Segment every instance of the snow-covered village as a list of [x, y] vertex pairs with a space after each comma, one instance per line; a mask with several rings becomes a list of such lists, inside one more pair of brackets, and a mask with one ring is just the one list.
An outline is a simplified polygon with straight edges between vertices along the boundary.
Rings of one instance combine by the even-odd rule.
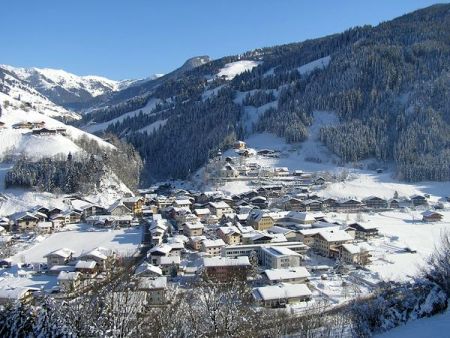
[[[15, 61], [6, 57], [0, 65], [0, 337], [373, 337], [448, 337], [450, 326], [450, 170], [449, 51], [447, 43], [450, 12], [449, 4], [412, 3], [382, 4], [376, 6], [393, 12], [385, 18], [375, 10], [376, 22], [362, 17], [324, 33], [274, 40], [265, 37], [259, 44], [273, 47], [218, 50], [213, 58], [196, 49], [183, 64], [165, 54], [166, 67], [155, 68], [158, 55], [145, 62], [155, 75], [133, 73], [131, 63], [113, 67], [116, 80], [94, 75], [80, 76], [63, 70]], [[183, 9], [193, 30], [199, 23], [191, 20], [192, 8], [176, 4], [152, 4], [168, 20], [164, 10]], [[73, 5], [66, 20], [85, 18], [86, 5]], [[319, 4], [280, 4], [288, 13], [314, 8]], [[141, 11], [121, 3], [118, 12], [140, 18]], [[61, 12], [68, 8], [46, 4], [34, 11], [46, 18], [45, 8]], [[72, 42], [90, 34], [70, 26]], [[300, 23], [286, 19], [281, 37]], [[362, 16], [370, 6], [353, 4], [355, 13]], [[142, 33], [160, 28], [153, 22], [141, 27]], [[339, 10], [338, 5], [325, 0], [326, 5]], [[214, 9], [205, 5], [203, 10], [212, 15]], [[11, 11], [25, 8], [18, 2]], [[94, 38], [95, 47], [105, 42]]]

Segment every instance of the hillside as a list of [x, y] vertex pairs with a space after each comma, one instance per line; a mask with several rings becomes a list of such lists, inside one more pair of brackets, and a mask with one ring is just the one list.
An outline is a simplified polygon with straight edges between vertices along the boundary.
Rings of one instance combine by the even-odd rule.
[[[65, 124], [45, 114], [46, 111], [39, 112], [30, 107], [24, 107], [23, 102], [0, 92], [0, 193], [2, 197], [0, 204], [0, 214], [7, 214], [25, 210], [38, 203], [43, 205], [62, 204], [63, 193], [79, 191], [77, 187], [82, 187], [85, 194], [95, 201], [112, 202], [119, 196], [132, 193], [123, 182], [124, 177], [113, 166], [109, 165], [98, 154], [111, 154], [115, 160], [122, 154], [122, 150], [96, 136], [89, 134], [74, 127]], [[69, 153], [73, 160], [68, 162]], [[92, 155], [96, 155], [96, 160], [92, 159]], [[64, 170], [57, 171], [62, 166]], [[85, 176], [78, 177], [81, 173]]]
[[[101, 97], [107, 96], [111, 93], [121, 90], [131, 85], [134, 81], [130, 80], [118, 81], [111, 80], [100, 76], [78, 76], [62, 70], [43, 68], [18, 68], [5, 65], [0, 65], [0, 79], [3, 79], [4, 85], [10, 84], [11, 87], [27, 87], [43, 96], [56, 105], [63, 107], [68, 110], [79, 110], [101, 101]], [[2, 92], [6, 92], [3, 88]]]
[[[345, 163], [354, 163], [369, 158], [395, 163], [397, 177], [408, 181], [449, 179], [450, 107], [447, 100], [450, 82], [450, 30], [450, 5], [436, 5], [372, 27], [368, 26], [354, 28], [342, 33], [318, 39], [257, 50], [208, 62], [172, 78], [160, 78], [156, 86], [139, 86], [138, 95], [130, 98], [130, 88], [117, 92], [114, 99], [108, 107], [89, 116], [90, 122], [97, 120], [98, 124], [114, 119], [105, 130], [126, 138], [137, 147], [143, 158], [147, 159], [145, 171], [147, 180], [172, 177], [182, 179], [201, 166], [216, 149], [229, 147], [232, 142], [256, 131], [273, 133], [284, 138], [290, 143], [301, 142], [306, 139], [313, 112], [318, 110], [334, 112], [341, 123], [321, 128], [320, 140]], [[145, 134], [139, 131], [155, 123], [160, 126]], [[155, 100], [159, 102], [150, 112], [144, 107]], [[168, 152], [174, 154], [174, 158], [167, 159]], [[122, 94], [127, 98], [117, 103]], [[137, 113], [124, 115], [132, 111]]]

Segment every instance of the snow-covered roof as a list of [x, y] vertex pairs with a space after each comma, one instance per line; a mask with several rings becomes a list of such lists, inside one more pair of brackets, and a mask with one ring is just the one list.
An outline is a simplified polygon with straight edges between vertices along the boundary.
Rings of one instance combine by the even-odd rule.
[[442, 217], [443, 215], [437, 212], [431, 210], [427, 210], [423, 212], [422, 211], [422, 216], [429, 217], [436, 215], [440, 216]]
[[66, 248], [62, 248], [57, 250], [56, 250], [44, 256], [44, 257], [53, 256], [58, 256], [64, 258], [68, 258], [75, 253], [73, 250]]
[[206, 236], [202, 235], [203, 236], [194, 236], [190, 237], [190, 241], [193, 242], [200, 242], [207, 239]]
[[351, 254], [357, 254], [361, 252], [361, 248], [358, 246], [354, 244], [346, 243], [347, 244], [342, 244], [342, 246], [345, 250]]
[[321, 231], [318, 233], [325, 241], [329, 242], [348, 241], [353, 240], [352, 236], [343, 230], [332, 230], [330, 231]]
[[31, 291], [35, 291], [39, 289], [27, 287], [3, 287], [5, 288], [0, 288], [0, 299], [7, 299], [12, 301], [19, 300], [28, 292]]
[[194, 210], [194, 213], [198, 215], [208, 215], [210, 214], [210, 210], [207, 208], [198, 208]]
[[264, 272], [269, 280], [274, 281], [282, 281], [288, 279], [306, 278], [310, 277], [310, 274], [305, 267], [292, 267], [294, 268], [278, 269], [269, 269], [264, 271]]
[[310, 213], [304, 212], [290, 211], [285, 217], [292, 219], [298, 220], [306, 222], [307, 221], [311, 221], [311, 222], [315, 221], [314, 215]]
[[235, 226], [222, 226], [224, 227], [219, 227], [219, 229], [223, 234], [228, 235], [236, 234], [240, 234], [240, 233], [239, 229]]
[[74, 199], [76, 200], [71, 200], [71, 204], [74, 209], [77, 210], [81, 210], [81, 211], [93, 206], [95, 206], [91, 203], [83, 200]]
[[161, 276], [163, 273], [161, 268], [157, 266], [144, 262], [136, 268], [135, 273], [136, 274], [138, 275], [143, 273], [150, 272]]
[[181, 258], [178, 256], [162, 256], [164, 257], [160, 257], [159, 261], [160, 265], [165, 265], [180, 264], [181, 262]]
[[69, 280], [71, 281], [79, 279], [81, 274], [79, 273], [81, 272], [71, 272], [61, 271], [58, 276], [57, 279], [58, 281], [63, 280]]
[[20, 212], [15, 214], [14, 214], [10, 217], [13, 221], [17, 221], [23, 218], [28, 217], [36, 219], [39, 219], [33, 213], [27, 212]]
[[208, 239], [204, 241], [203, 240], [202, 245], [207, 248], [212, 247], [225, 246], [225, 242], [221, 239], [211, 240], [212, 239]]
[[144, 198], [140, 197], [142, 196], [133, 196], [135, 197], [130, 197], [124, 198], [122, 199], [123, 203], [136, 203]]
[[214, 257], [206, 258], [208, 257], [203, 258], [203, 266], [206, 267], [230, 266], [250, 266], [249, 258], [246, 256], [240, 256], [236, 258], [218, 257]]
[[127, 207], [124, 205], [122, 200], [118, 200], [112, 204], [107, 210], [108, 212], [112, 212], [114, 210], [118, 207], [122, 207], [127, 209], [130, 213], [132, 211]]
[[178, 199], [174, 201], [174, 204], [179, 206], [182, 205], [190, 205], [192, 204], [190, 200], [188, 199]]
[[303, 284], [290, 284], [284, 283], [286, 284], [281, 284], [272, 286], [268, 286], [256, 288], [254, 293], [255, 297], [265, 301], [272, 300], [278, 300], [294, 298], [309, 296], [312, 294], [307, 285]]
[[76, 269], [94, 269], [97, 264], [96, 262], [92, 260], [82, 261], [81, 260], [77, 262], [75, 266]]
[[100, 221], [98, 222], [107, 221], [112, 221], [110, 222], [119, 221], [131, 221], [133, 220], [133, 216], [131, 215], [94, 215], [87, 218], [85, 219], [88, 221]]
[[209, 202], [209, 205], [213, 207], [215, 209], [223, 209], [230, 208], [230, 207], [227, 203], [223, 201], [218, 201], [220, 202]]
[[269, 247], [263, 247], [262, 250], [274, 256], [279, 256], [277, 257], [286, 256], [300, 256], [300, 254], [286, 247], [278, 246], [271, 246]]
[[82, 257], [87, 256], [98, 258], [100, 260], [105, 260], [107, 259], [107, 255], [105, 253], [106, 249], [100, 247], [92, 250], [83, 255], [82, 256]]
[[268, 229], [267, 230], [268, 233], [279, 234], [286, 234], [294, 231], [294, 230], [282, 227], [275, 225], [274, 225]]
[[150, 278], [146, 277], [148, 278], [139, 278], [139, 288], [144, 289], [163, 289], [167, 288], [167, 277], [162, 277]]
[[43, 229], [49, 229], [53, 227], [53, 223], [51, 222], [39, 222], [37, 225], [38, 228]]
[[149, 250], [150, 253], [159, 252], [164, 254], [168, 254], [172, 250], [172, 246], [171, 246], [167, 244], [162, 244], [158, 246], [156, 246], [154, 247]]
[[204, 227], [204, 225], [202, 223], [198, 222], [193, 223], [187, 222], [183, 224], [183, 226], [190, 230], [203, 229]]

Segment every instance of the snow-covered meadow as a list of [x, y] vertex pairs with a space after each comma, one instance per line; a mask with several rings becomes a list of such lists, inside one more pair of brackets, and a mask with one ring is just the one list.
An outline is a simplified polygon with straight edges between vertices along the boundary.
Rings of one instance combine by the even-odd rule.
[[134, 254], [137, 250], [141, 242], [141, 229], [137, 228], [119, 229], [115, 230], [111, 229], [98, 229], [82, 225], [73, 225], [70, 230], [57, 232], [49, 235], [41, 236], [37, 236], [32, 242], [24, 244], [24, 248], [11, 257], [13, 264], [11, 268], [0, 269], [0, 287], [15, 287], [20, 286], [35, 287], [49, 289], [56, 285], [56, 276], [46, 275], [34, 274], [31, 269], [20, 268], [17, 264], [30, 263], [46, 263], [45, 255], [56, 250], [63, 248], [73, 249], [75, 257], [94, 249], [100, 247], [110, 250], [121, 256], [129, 256]]

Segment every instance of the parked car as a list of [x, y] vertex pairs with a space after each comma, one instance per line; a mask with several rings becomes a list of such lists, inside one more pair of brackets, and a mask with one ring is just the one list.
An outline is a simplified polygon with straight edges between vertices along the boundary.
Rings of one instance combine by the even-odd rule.
[[10, 260], [8, 260], [4, 259], [6, 260], [1, 260], [0, 263], [0, 267], [3, 268], [10, 268], [11, 266], [12, 265]]

